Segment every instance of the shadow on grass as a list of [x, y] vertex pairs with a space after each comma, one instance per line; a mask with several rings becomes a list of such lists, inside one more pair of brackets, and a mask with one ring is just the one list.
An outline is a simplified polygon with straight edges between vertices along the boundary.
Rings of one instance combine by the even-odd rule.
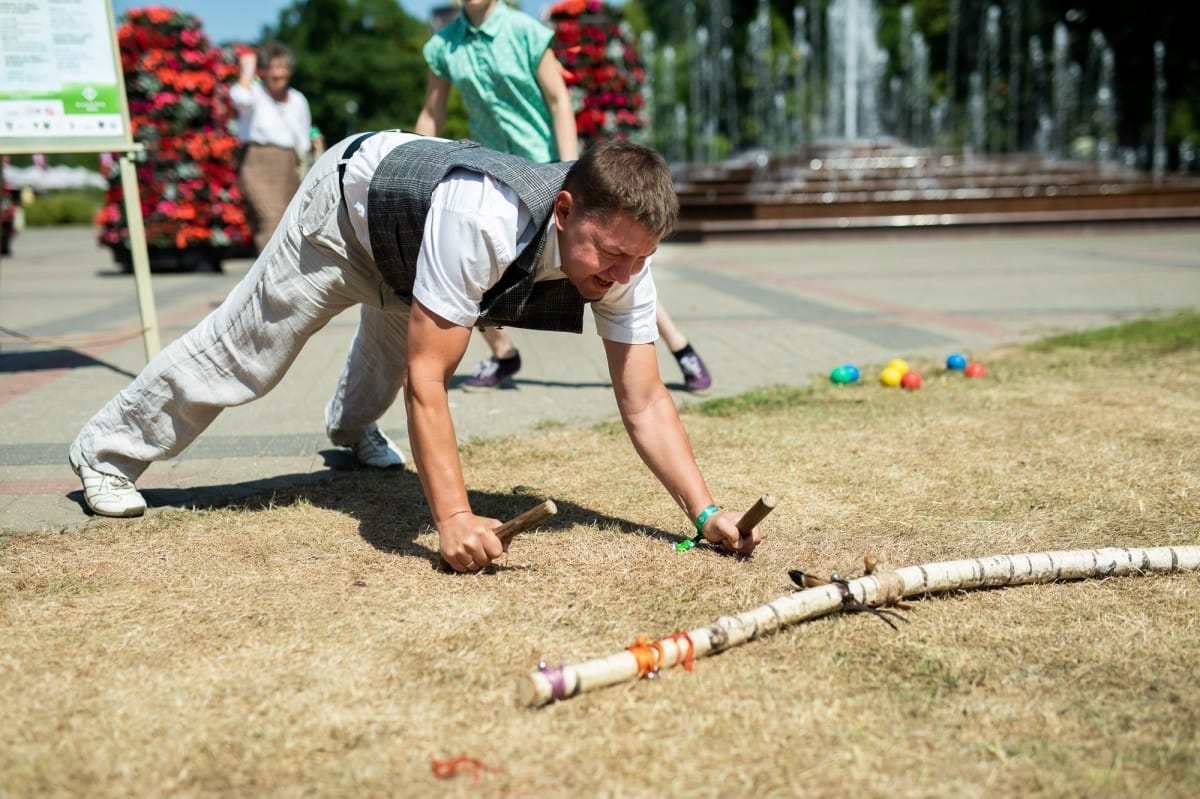
[[[188, 510], [241, 509], [254, 512], [300, 503], [349, 515], [357, 520], [359, 536], [380, 551], [426, 560], [436, 569], [441, 558], [437, 549], [417, 542], [418, 536], [431, 529], [432, 521], [418, 476], [409, 466], [382, 470], [360, 466], [346, 449], [329, 449], [321, 452], [327, 471], [281, 475], [251, 481], [184, 488], [148, 488], [141, 491], [150, 509], [173, 508]], [[565, 531], [577, 525], [614, 528], [623, 533], [647, 535], [673, 544], [683, 540], [679, 535], [607, 514], [527, 486], [517, 486], [506, 492], [467, 490], [474, 513], [506, 521], [526, 511], [545, 499], [554, 499], [558, 513], [536, 528], [540, 531]], [[76, 490], [66, 496], [84, 509], [82, 491]]]
[[[441, 560], [438, 550], [417, 542], [417, 537], [432, 528], [432, 520], [417, 474], [410, 469], [383, 470], [360, 470], [350, 478], [298, 490], [297, 495], [317, 506], [348, 514], [358, 520], [360, 537], [380, 551], [428, 560], [435, 569]], [[474, 513], [505, 521], [527, 511], [545, 499], [553, 499], [557, 508], [556, 515], [535, 528], [541, 532], [562, 532], [579, 525], [614, 528], [623, 533], [647, 535], [674, 543], [682, 539], [661, 529], [647, 528], [623, 517], [607, 514], [527, 486], [517, 486], [506, 492], [468, 490], [468, 497]]]

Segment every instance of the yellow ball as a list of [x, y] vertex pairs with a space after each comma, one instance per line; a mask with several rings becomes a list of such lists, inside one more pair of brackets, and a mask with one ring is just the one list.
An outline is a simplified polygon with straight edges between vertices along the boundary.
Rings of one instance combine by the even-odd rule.
[[892, 360], [887, 364], [887, 368], [895, 369], [899, 372], [901, 376], [911, 370], [908, 364], [905, 360], [897, 358]]
[[891, 387], [897, 387], [900, 383], [904, 373], [900, 370], [892, 366], [888, 366], [881, 371], [880, 376], [880, 381], [884, 386]]

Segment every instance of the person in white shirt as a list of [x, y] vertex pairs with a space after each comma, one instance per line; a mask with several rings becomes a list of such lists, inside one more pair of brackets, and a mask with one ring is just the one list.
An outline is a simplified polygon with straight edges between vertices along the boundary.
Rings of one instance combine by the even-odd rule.
[[304, 95], [290, 85], [294, 62], [291, 50], [281, 42], [267, 43], [262, 52], [263, 73], [261, 81], [258, 76], [259, 55], [252, 50], [241, 55], [239, 80], [230, 89], [230, 96], [238, 113], [237, 133], [241, 150], [238, 175], [257, 249], [261, 252], [278, 225], [289, 202], [299, 186], [301, 165], [307, 163], [314, 144], [314, 131], [309, 104]]
[[405, 462], [395, 445], [376, 424], [403, 390], [411, 450], [439, 537], [440, 556], [457, 571], [478, 571], [502, 556], [503, 546], [493, 532], [500, 521], [474, 514], [468, 499], [448, 398], [448, 385], [477, 325], [504, 325], [581, 333], [584, 308], [589, 305], [606, 353], [617, 405], [636, 451], [703, 536], [727, 551], [749, 555], [762, 539], [758, 527], [743, 537], [735, 527], [742, 514], [717, 508], [700, 472], [676, 406], [660, 377], [654, 347], [656, 294], [649, 263], [661, 239], [675, 225], [679, 203], [667, 165], [654, 150], [620, 139], [597, 146], [572, 163], [543, 164], [465, 143], [388, 130], [344, 139], [317, 161], [290, 204], [279, 232], [219, 308], [153, 359], [135, 380], [86, 423], [69, 450], [69, 463], [83, 482], [85, 501], [95, 514], [139, 516], [147, 506], [133, 483], [152, 462], [173, 457], [190, 444], [223, 410], [263, 396], [281, 379], [308, 339], [343, 310], [358, 304], [361, 318], [343, 372], [326, 412], [326, 428], [333, 443], [349, 447], [363, 463], [384, 467]]

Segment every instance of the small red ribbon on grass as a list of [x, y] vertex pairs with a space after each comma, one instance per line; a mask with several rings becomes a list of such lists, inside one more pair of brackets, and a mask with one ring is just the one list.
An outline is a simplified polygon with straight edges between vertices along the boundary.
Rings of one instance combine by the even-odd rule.
[[448, 779], [457, 775], [461, 772], [469, 772], [477, 782], [482, 771], [501, 772], [501, 768], [491, 766], [476, 758], [465, 756], [460, 756], [447, 760], [432, 759], [431, 764], [434, 775], [440, 779]]

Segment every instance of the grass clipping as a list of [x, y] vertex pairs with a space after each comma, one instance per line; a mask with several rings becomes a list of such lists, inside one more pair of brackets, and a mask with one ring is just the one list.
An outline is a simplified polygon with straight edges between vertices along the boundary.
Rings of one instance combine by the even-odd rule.
[[[1193, 796], [1200, 787], [1200, 581], [1195, 574], [1110, 579], [960, 593], [919, 600], [897, 633], [866, 614], [826, 616], [648, 680], [623, 684], [538, 710], [517, 707], [515, 686], [540, 660], [578, 662], [760, 605], [793, 590], [787, 570], [856, 574], [866, 553], [891, 566], [1049, 549], [1200, 544], [1200, 320], [1194, 315], [1123, 328], [1105, 338], [1064, 339], [987, 356], [988, 377], [972, 380], [916, 360], [926, 385], [912, 392], [873, 384], [776, 389], [690, 407], [685, 420], [710, 487], [723, 506], [747, 508], [765, 490], [780, 499], [756, 556], [743, 562], [703, 548], [677, 554], [670, 545], [690, 535], [686, 520], [644, 468], [616, 424], [471, 444], [462, 454], [477, 511], [506, 519], [549, 497], [560, 513], [536, 532], [519, 536], [495, 574], [450, 577], [436, 572], [437, 544], [414, 474], [363, 472], [247, 507], [168, 513], [56, 534], [12, 535], [0, 541], [0, 796], [799, 796]], [[457, 758], [482, 767], [447, 779], [431, 766]]]

